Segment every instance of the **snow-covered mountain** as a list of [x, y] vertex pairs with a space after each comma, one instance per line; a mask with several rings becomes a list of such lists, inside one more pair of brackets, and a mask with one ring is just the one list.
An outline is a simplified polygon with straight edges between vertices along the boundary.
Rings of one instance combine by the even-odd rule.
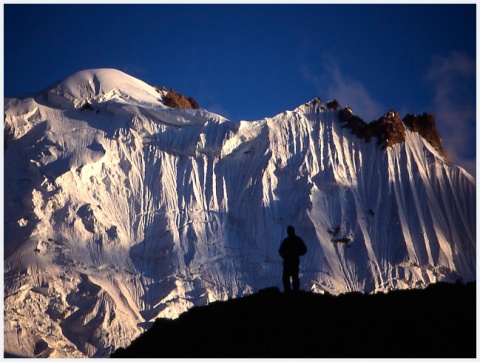
[[[129, 343], [158, 317], [174, 317], [193, 306], [249, 294], [262, 288], [281, 285], [282, 264], [277, 250], [289, 224], [306, 243], [309, 252], [302, 258], [301, 289], [338, 294], [353, 291], [371, 292], [423, 287], [437, 281], [476, 280], [475, 208], [476, 180], [464, 170], [447, 162], [432, 116], [406, 116], [403, 121], [393, 109], [377, 121], [366, 124], [347, 107], [315, 99], [291, 111], [253, 122], [233, 122], [199, 107], [193, 99], [149, 85], [113, 68], [80, 71], [46, 90], [25, 99], [5, 99], [4, 290], [4, 340], [6, 353], [24, 356], [77, 357], [101, 357]], [[171, 108], [175, 104], [194, 108]]]

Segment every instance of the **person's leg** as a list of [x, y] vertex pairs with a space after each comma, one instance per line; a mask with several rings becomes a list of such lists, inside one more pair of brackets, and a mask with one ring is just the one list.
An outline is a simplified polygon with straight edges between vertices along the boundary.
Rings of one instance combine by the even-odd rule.
[[290, 291], [290, 275], [288, 272], [287, 268], [284, 266], [282, 277], [283, 287], [284, 288], [284, 292], [286, 292]]
[[298, 292], [300, 284], [299, 275], [299, 266], [295, 266], [295, 270], [292, 270], [292, 280], [293, 290]]

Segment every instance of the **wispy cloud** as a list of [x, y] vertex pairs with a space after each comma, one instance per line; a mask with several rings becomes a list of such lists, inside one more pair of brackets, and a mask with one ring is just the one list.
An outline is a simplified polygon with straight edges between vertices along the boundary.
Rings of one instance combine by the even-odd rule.
[[304, 77], [315, 85], [319, 94], [326, 100], [336, 99], [342, 106], [348, 106], [352, 108], [353, 112], [368, 122], [381, 117], [385, 113], [385, 109], [375, 100], [364, 85], [359, 81], [349, 76], [343, 72], [337, 62], [331, 56], [324, 56], [323, 63], [323, 68], [320, 74], [315, 73], [305, 64], [302, 69]]
[[230, 120], [233, 120], [231, 115], [230, 114], [220, 103], [216, 101], [212, 98], [211, 97], [205, 105], [201, 104], [200, 107], [205, 108], [209, 111], [213, 113], [215, 113], [221, 116]]
[[433, 105], [436, 122], [443, 139], [444, 146], [452, 162], [463, 167], [470, 173], [475, 176], [476, 166], [476, 90], [475, 86], [476, 76], [476, 68], [475, 61], [466, 54], [459, 52], [453, 52], [446, 56], [435, 56], [427, 73], [426, 80], [432, 87], [435, 95]]
[[192, 97], [198, 101], [200, 107], [208, 110], [230, 120], [235, 120], [232, 119], [232, 115], [221, 102], [222, 97], [218, 95], [218, 94], [213, 87], [211, 81], [207, 78], [202, 76], [197, 79], [194, 91]]

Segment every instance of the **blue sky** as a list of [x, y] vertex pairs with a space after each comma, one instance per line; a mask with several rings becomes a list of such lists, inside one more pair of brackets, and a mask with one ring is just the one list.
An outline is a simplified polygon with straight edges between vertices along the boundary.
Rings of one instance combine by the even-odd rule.
[[337, 99], [341, 105], [350, 105], [355, 113], [369, 122], [393, 108], [401, 114], [426, 112], [434, 114], [448, 153], [453, 162], [474, 173], [476, 160], [476, 4], [458, 5], [437, 4], [415, 5], [268, 4], [206, 5], [193, 4], [101, 5], [29, 5], [7, 4], [4, 8], [4, 93], [6, 97], [38, 91], [79, 70], [104, 67], [119, 69], [148, 83], [167, 87], [196, 99], [201, 107], [220, 114], [234, 121], [262, 119], [296, 107], [316, 97], [326, 100]]

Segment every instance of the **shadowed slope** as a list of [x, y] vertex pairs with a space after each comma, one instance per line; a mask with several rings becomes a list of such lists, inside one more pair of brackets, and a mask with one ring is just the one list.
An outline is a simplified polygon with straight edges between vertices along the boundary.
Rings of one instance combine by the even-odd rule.
[[137, 339], [126, 349], [118, 349], [111, 357], [221, 357], [225, 358], [244, 357], [381, 357], [386, 358], [429, 357], [476, 357], [476, 305], [475, 300], [476, 288], [475, 283], [455, 284], [436, 283], [423, 290], [408, 290], [391, 292], [387, 294], [366, 295], [359, 293], [350, 293], [339, 296], [323, 295], [302, 292], [291, 294], [282, 294], [275, 288], [263, 290], [257, 294], [224, 302], [216, 302], [204, 307], [196, 307], [181, 315], [177, 320], [157, 319], [153, 327]]

